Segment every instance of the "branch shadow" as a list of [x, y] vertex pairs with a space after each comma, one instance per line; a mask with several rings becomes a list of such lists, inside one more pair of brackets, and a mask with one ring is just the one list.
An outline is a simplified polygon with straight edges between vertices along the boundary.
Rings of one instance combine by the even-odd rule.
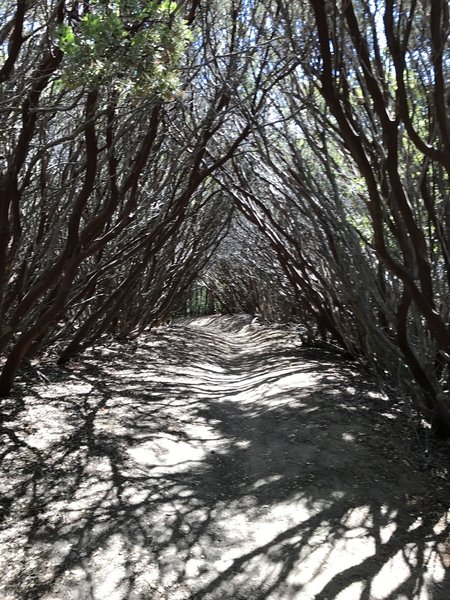
[[53, 600], [64, 598], [139, 600], [154, 598], [181, 599], [333, 599], [345, 592], [350, 599], [404, 598], [442, 600], [449, 598], [450, 534], [446, 447], [442, 441], [425, 458], [423, 442], [415, 435], [401, 402], [385, 396], [351, 364], [324, 351], [295, 347], [286, 332], [261, 327], [223, 328], [218, 321], [211, 329], [181, 324], [144, 337], [132, 351], [124, 354], [119, 344], [93, 351], [68, 368], [48, 369], [50, 384], [29, 386], [21, 413], [12, 412], [6, 423], [21, 443], [6, 435], [2, 464], [0, 587], [2, 599]]

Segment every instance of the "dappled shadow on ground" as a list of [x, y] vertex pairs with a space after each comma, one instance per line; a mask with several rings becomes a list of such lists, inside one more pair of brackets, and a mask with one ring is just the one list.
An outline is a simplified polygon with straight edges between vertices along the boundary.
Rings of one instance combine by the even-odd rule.
[[24, 403], [19, 413], [15, 397], [5, 404], [7, 430], [2, 448], [1, 599], [12, 599], [181, 599], [357, 599], [364, 600], [396, 598], [446, 600], [450, 597], [450, 525], [447, 521], [449, 494], [444, 456], [448, 445], [427, 447], [406, 417], [405, 407], [382, 393], [351, 364], [324, 352], [301, 349], [288, 332], [230, 320], [184, 324], [151, 333], [124, 349], [118, 345], [101, 348], [65, 369], [47, 370], [52, 383], [30, 385], [19, 394]]

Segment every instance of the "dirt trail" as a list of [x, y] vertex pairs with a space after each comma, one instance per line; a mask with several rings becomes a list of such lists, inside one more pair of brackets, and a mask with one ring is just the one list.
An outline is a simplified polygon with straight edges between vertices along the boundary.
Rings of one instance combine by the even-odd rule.
[[[91, 352], [65, 369], [45, 368], [49, 383], [24, 383], [6, 409], [8, 434], [2, 438], [0, 593], [1, 600], [159, 600], [289, 600], [380, 600], [389, 599], [446, 600], [450, 599], [449, 444], [426, 446], [426, 436], [414, 432], [403, 408], [365, 379], [356, 366], [325, 352], [302, 349], [292, 333], [251, 323], [249, 319], [215, 318], [182, 323], [142, 337], [137, 344], [113, 344]], [[17, 411], [17, 398], [23, 398], [23, 406]]]

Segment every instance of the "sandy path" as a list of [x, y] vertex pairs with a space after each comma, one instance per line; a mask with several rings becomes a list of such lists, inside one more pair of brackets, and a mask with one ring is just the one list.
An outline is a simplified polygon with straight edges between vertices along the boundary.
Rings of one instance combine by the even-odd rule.
[[364, 379], [355, 366], [323, 352], [301, 349], [291, 333], [224, 318], [187, 323], [145, 336], [134, 346], [111, 345], [93, 352], [67, 369], [47, 369], [51, 383], [23, 386], [24, 408], [16, 414], [11, 402], [7, 426], [17, 432], [16, 440], [3, 435], [1, 484], [3, 515], [0, 533], [0, 599], [5, 600], [138, 600], [300, 599], [379, 600], [386, 599], [448, 600], [450, 596], [450, 526], [447, 520], [450, 496], [444, 454], [450, 446], [432, 446], [426, 458], [422, 453], [427, 440], [411, 431], [402, 409]]

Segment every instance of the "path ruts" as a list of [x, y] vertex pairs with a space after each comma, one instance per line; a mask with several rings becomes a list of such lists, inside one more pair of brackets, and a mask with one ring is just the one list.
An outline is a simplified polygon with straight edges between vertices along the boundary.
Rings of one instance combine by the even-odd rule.
[[159, 600], [290, 600], [381, 600], [388, 599], [447, 600], [450, 596], [449, 493], [442, 447], [431, 447], [426, 455], [426, 436], [418, 437], [406, 415], [405, 406], [384, 394], [352, 363], [324, 351], [302, 348], [294, 332], [255, 324], [250, 317], [219, 317], [178, 322], [126, 345], [112, 344], [90, 352], [64, 369], [42, 368], [50, 383], [24, 383], [20, 393], [25, 405], [17, 412], [12, 398], [7, 428], [13, 429], [20, 444], [6, 435], [2, 446], [0, 592], [1, 600]]

